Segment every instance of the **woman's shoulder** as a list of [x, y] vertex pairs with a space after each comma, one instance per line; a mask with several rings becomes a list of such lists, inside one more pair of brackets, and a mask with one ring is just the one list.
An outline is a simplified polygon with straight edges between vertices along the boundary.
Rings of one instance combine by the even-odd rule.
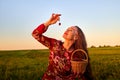
[[54, 39], [52, 42], [52, 49], [54, 50], [58, 50], [62, 48], [63, 42], [60, 40]]
[[60, 40], [54, 39], [53, 42], [54, 45], [57, 46], [62, 46], [63, 42]]

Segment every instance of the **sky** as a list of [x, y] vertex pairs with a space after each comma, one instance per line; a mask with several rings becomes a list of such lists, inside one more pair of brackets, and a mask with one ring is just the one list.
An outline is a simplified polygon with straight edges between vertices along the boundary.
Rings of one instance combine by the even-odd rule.
[[60, 27], [57, 23], [48, 27], [50, 28], [43, 34], [43, 35], [64, 41], [62, 37], [63, 34], [66, 29], [71, 26], [76, 25], [80, 27], [83, 31], [85, 35], [87, 41], [88, 47], [92, 46], [92, 45], [96, 46], [103, 45], [108, 45], [112, 46], [116, 45], [120, 45], [120, 0], [0, 0], [0, 50], [11, 50], [30, 49], [42, 49], [46, 48], [32, 37], [31, 34], [34, 29], [39, 25], [47, 21], [50, 17], [52, 13], [60, 13], [61, 15], [60, 19], [61, 25]]

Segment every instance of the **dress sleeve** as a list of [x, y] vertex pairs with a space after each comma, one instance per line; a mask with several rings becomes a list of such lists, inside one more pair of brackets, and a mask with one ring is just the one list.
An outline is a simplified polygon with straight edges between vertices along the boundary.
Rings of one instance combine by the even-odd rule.
[[35, 29], [33, 30], [32, 35], [34, 38], [42, 44], [50, 49], [51, 48], [55, 45], [52, 44], [58, 40], [51, 38], [50, 38], [43, 35], [43, 33], [47, 30], [47, 26], [46, 28], [44, 24], [42, 24], [40, 25]]

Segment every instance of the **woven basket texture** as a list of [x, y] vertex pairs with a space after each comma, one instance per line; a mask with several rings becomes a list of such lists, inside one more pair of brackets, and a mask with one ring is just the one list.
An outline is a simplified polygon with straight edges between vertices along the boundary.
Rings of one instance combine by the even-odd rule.
[[[85, 72], [88, 62], [88, 57], [87, 53], [83, 50], [82, 49], [78, 49], [74, 51], [71, 56], [71, 61], [72, 71], [75, 73], [80, 74], [78, 73], [83, 74]], [[75, 57], [76, 55], [77, 57], [78, 58]]]

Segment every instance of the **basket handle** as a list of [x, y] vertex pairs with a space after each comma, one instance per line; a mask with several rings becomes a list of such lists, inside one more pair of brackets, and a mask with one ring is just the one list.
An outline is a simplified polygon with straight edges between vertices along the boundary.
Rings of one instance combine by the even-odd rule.
[[86, 52], [82, 49], [77, 49], [74, 51], [73, 52], [71, 56], [71, 61], [72, 59], [72, 57], [75, 52], [80, 51], [84, 53], [86, 57], [86, 60], [83, 61], [88, 61], [88, 56]]

